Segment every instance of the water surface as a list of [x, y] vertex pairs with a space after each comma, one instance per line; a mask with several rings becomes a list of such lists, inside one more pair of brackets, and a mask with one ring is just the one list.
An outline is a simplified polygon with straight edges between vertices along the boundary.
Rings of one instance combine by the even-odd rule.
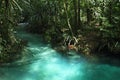
[[0, 80], [120, 80], [120, 67], [118, 66], [111, 65], [107, 64], [97, 63], [91, 63], [82, 57], [77, 55], [75, 56], [71, 56], [67, 58], [66, 58], [62, 56], [57, 52], [51, 48], [49, 44], [43, 44], [42, 40], [41, 40], [40, 36], [34, 34], [30, 34], [23, 31], [21, 31], [20, 33], [19, 31], [19, 36], [24, 39], [29, 41], [27, 49], [28, 48], [31, 52], [33, 57], [29, 59], [31, 60], [31, 62], [27, 64], [21, 65], [20, 66], [16, 65], [12, 66], [0, 67]]

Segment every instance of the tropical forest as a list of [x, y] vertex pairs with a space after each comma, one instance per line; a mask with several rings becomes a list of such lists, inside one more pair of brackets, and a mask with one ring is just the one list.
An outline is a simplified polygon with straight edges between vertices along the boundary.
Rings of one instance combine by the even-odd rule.
[[0, 80], [120, 80], [120, 0], [0, 0]]

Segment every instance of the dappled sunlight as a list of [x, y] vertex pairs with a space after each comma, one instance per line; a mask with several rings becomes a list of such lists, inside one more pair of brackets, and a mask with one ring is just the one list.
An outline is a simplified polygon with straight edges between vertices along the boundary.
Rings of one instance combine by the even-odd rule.
[[35, 57], [36, 58], [40, 57], [40, 59], [35, 61], [34, 63], [30, 64], [29, 68], [28, 66], [29, 70], [29, 74], [33, 74], [31, 76], [27, 76], [23, 79], [25, 80], [29, 80], [28, 79], [32, 80], [36, 80], [34, 78], [35, 75], [36, 77], [36, 79], [41, 80], [51, 80], [49, 79], [54, 80], [72, 80], [77, 76], [82, 76], [83, 74], [83, 73], [81, 70], [80, 72], [82, 65], [79, 64], [81, 63], [74, 63], [73, 61], [69, 60], [68, 60], [64, 58], [58, 53], [54, 50], [47, 46], [44, 47], [40, 46], [31, 46], [30, 45], [29, 50], [31, 50]]
[[45, 75], [45, 79], [42, 80], [50, 80], [48, 79], [55, 80], [69, 80], [67, 79], [72, 80], [73, 80], [74, 77], [78, 76], [82, 76], [83, 73], [82, 72], [81, 70], [80, 72], [82, 65], [78, 64], [80, 65], [76, 66], [77, 64], [76, 63], [66, 62], [65, 60], [61, 60], [63, 59], [58, 57], [57, 58], [55, 57], [51, 57], [53, 58], [49, 58], [48, 60], [42, 62], [42, 60], [40, 63], [39, 59], [36, 63], [32, 64], [30, 68], [29, 68], [31, 73], [38, 73], [34, 75], [38, 75], [41, 74], [41, 71], [44, 71], [44, 75], [43, 78]]

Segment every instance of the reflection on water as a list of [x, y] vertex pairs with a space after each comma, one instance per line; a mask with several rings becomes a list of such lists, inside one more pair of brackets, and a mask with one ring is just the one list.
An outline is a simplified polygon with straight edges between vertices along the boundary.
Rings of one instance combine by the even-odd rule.
[[33, 35], [22, 32], [21, 34], [20, 32], [20, 36], [25, 39], [29, 41], [28, 50], [29, 48], [32, 52], [36, 60], [29, 64], [23, 66], [11, 67], [1, 67], [0, 70], [0, 80], [120, 80], [119, 75], [120, 77], [120, 67], [113, 66], [105, 64], [96, 64], [87, 62], [86, 60], [80, 57], [70, 57], [67, 59], [66, 59], [58, 54], [57, 52], [52, 49], [51, 49], [49, 45], [43, 45], [41, 41], [37, 35]]

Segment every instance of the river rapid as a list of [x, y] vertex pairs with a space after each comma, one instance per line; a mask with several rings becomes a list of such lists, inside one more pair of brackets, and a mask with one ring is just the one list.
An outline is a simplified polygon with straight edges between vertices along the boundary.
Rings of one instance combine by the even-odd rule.
[[0, 80], [120, 80], [120, 67], [118, 66], [102, 63], [92, 63], [87, 60], [81, 56], [76, 55], [68, 57], [67, 58], [60, 55], [61, 54], [57, 52], [51, 48], [49, 44], [44, 44], [42, 41], [41, 37], [35, 34], [31, 34], [26, 32], [22, 30], [23, 31], [18, 32], [18, 36], [19, 36], [23, 39], [28, 41], [28, 44], [27, 49], [29, 49], [31, 51], [32, 55], [32, 57], [30, 57], [30, 63], [18, 66], [10, 66], [0, 67]]

